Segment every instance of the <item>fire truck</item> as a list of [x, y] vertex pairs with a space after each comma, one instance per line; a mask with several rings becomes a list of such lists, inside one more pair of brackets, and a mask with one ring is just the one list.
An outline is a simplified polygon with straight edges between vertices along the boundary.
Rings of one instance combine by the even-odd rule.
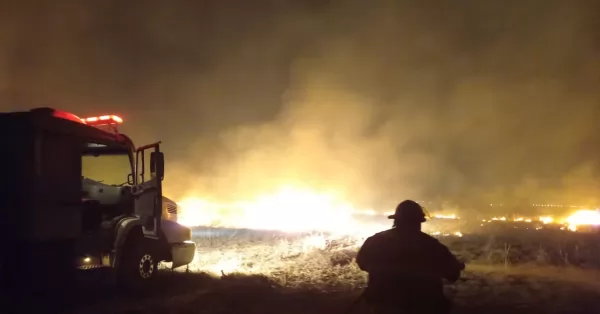
[[46, 283], [55, 289], [77, 283], [77, 273], [102, 268], [108, 269], [117, 281], [126, 285], [143, 285], [155, 279], [159, 261], [170, 262], [172, 269], [188, 265], [195, 256], [196, 246], [192, 239], [190, 229], [177, 223], [177, 204], [162, 195], [162, 182], [164, 178], [164, 155], [158, 142], [136, 148], [129, 137], [119, 132], [118, 127], [124, 120], [116, 114], [82, 118], [70, 113], [50, 108], [38, 108], [29, 111], [0, 113], [0, 131], [2, 142], [1, 162], [2, 172], [0, 236], [4, 244], [0, 251], [0, 282], [12, 291], [30, 291], [31, 286], [40, 287]]

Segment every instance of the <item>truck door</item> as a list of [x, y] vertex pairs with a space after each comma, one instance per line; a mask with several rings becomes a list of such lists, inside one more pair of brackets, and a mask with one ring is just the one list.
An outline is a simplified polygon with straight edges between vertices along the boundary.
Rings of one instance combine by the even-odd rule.
[[162, 181], [164, 177], [164, 159], [163, 154], [160, 150], [160, 142], [141, 147], [136, 150], [136, 189], [134, 193], [135, 197], [135, 214], [141, 218], [143, 222], [143, 232], [145, 236], [155, 238], [159, 237], [162, 209]]

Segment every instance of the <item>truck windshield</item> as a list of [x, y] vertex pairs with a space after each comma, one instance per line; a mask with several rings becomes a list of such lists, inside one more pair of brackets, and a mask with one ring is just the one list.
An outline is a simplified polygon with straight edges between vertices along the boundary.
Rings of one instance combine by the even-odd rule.
[[129, 156], [127, 153], [119, 154], [111, 153], [109, 154], [86, 154], [82, 156], [82, 175], [83, 177], [109, 185], [121, 185], [126, 184], [128, 180], [128, 176], [131, 172], [131, 168]]

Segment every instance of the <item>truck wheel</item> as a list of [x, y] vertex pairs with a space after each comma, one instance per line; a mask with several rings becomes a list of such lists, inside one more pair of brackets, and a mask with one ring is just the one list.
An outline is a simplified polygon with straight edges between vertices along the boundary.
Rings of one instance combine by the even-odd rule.
[[120, 267], [119, 274], [119, 281], [126, 286], [132, 288], [139, 288], [148, 285], [155, 279], [158, 268], [158, 257], [157, 250], [153, 248], [158, 244], [154, 241], [143, 238], [129, 242], [124, 249], [123, 256]]

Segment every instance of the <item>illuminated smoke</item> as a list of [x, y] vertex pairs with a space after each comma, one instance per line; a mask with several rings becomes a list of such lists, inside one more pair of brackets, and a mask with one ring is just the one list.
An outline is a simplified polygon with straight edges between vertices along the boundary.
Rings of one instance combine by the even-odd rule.
[[[436, 3], [405, 1], [311, 1], [311, 5], [288, 1], [228, 4], [152, 2], [140, 7], [130, 2], [48, 2], [34, 6], [16, 0], [0, 9], [0, 100], [5, 111], [48, 105], [73, 111], [83, 116], [112, 113], [125, 117], [123, 128], [139, 145], [161, 139], [167, 155], [165, 191], [173, 200], [194, 197], [224, 203], [253, 200], [290, 184], [322, 193], [333, 190], [343, 202], [382, 213], [391, 210], [401, 199], [450, 199], [456, 202], [459, 216], [467, 216], [476, 210], [491, 212], [497, 210], [480, 204], [512, 201], [517, 205], [548, 202], [596, 207], [599, 173], [594, 143], [600, 140], [596, 127], [599, 118], [597, 79], [600, 67], [597, 56], [600, 7], [595, 2], [525, 1], [514, 7], [501, 2], [477, 1]], [[550, 213], [520, 213], [534, 215], [561, 214], [562, 208]], [[489, 215], [507, 215], [505, 208]]]

